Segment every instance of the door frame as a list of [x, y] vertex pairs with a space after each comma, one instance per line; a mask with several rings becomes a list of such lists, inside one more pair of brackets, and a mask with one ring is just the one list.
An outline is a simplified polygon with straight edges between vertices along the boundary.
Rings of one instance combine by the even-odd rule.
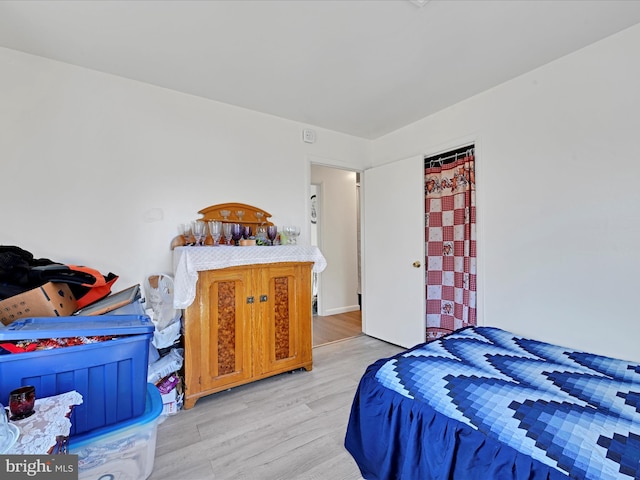
[[[310, 156], [308, 160], [307, 203], [307, 214], [309, 219], [307, 223], [309, 230], [309, 237], [310, 239], [311, 185], [316, 185], [316, 190], [317, 200], [316, 204], [318, 219], [317, 223], [318, 235], [318, 248], [323, 252], [323, 238], [326, 233], [326, 228], [323, 223], [324, 213], [326, 212], [325, 203], [325, 189], [324, 182], [314, 183], [311, 182], [311, 170], [313, 166], [321, 167], [348, 172], [354, 173], [357, 177], [362, 178], [363, 170], [349, 166], [335, 165], [320, 157]], [[333, 314], [327, 311], [326, 302], [323, 298], [326, 290], [324, 287], [323, 277], [323, 273], [318, 273], [318, 296], [317, 315], [322, 316]], [[361, 189], [356, 199], [358, 212], [362, 212], [362, 199], [361, 184], [355, 187]], [[356, 273], [358, 280], [362, 278], [363, 263], [358, 260], [356, 268]], [[361, 234], [357, 244], [360, 256], [362, 255], [363, 245], [363, 239]], [[361, 213], [358, 222], [358, 228], [361, 229], [363, 224]], [[361, 297], [364, 295], [362, 285], [360, 285]]]

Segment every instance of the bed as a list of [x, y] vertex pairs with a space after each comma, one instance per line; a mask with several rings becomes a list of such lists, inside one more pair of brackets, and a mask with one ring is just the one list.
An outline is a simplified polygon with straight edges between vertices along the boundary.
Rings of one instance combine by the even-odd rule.
[[468, 327], [433, 342], [422, 344], [387, 359], [381, 359], [369, 366], [360, 381], [351, 409], [344, 445], [355, 460], [365, 479], [483, 479], [640, 479], [640, 365], [524, 338], [500, 329], [489, 327]]

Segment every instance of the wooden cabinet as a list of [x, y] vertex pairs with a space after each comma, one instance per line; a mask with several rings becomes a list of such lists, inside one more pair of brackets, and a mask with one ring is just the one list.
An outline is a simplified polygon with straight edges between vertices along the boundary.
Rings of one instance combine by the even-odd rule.
[[285, 262], [256, 265], [239, 266], [199, 272], [195, 300], [184, 312], [184, 347], [185, 390], [184, 409], [190, 409], [200, 397], [280, 373], [300, 368], [312, 370], [311, 262]]

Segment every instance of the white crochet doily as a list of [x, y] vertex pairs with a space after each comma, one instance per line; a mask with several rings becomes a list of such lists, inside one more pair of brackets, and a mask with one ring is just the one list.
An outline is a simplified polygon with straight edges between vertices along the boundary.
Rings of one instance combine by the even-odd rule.
[[20, 436], [17, 442], [8, 453], [13, 454], [46, 454], [56, 445], [56, 437], [60, 435], [65, 436], [70, 435], [71, 423], [69, 416], [73, 407], [83, 403], [82, 395], [76, 391], [70, 391], [62, 394], [35, 400], [35, 413], [29, 417], [22, 420], [10, 422], [20, 429]]

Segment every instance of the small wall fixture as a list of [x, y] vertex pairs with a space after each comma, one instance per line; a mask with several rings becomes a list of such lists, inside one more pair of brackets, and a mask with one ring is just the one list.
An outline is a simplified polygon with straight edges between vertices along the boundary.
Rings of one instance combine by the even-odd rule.
[[304, 129], [303, 132], [303, 141], [307, 143], [313, 143], [315, 142], [316, 136], [315, 131], [310, 129]]

